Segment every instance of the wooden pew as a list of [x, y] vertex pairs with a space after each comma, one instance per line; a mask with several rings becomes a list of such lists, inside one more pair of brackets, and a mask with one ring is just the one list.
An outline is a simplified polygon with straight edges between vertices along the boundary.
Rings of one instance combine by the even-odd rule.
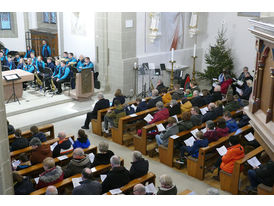
[[[38, 175], [44, 171], [42, 163], [39, 163], [32, 166], [18, 171], [19, 174], [25, 176], [37, 177]], [[65, 165], [72, 159], [73, 153], [67, 154], [68, 158], [63, 160], [59, 160], [58, 157], [54, 158], [55, 164], [58, 165], [63, 166]], [[85, 149], [84, 148], [84, 152], [87, 154], [92, 153], [96, 154], [97, 152], [97, 147], [92, 145]]]
[[259, 154], [264, 151], [263, 147], [261, 146], [257, 148], [245, 155], [245, 157], [241, 159], [236, 161], [234, 164], [233, 172], [234, 173], [230, 174], [222, 170], [220, 172], [220, 185], [222, 190], [227, 191], [235, 195], [239, 193], [239, 183], [241, 170], [241, 166], [251, 158]]
[[[77, 178], [81, 177], [81, 174], [77, 174], [73, 176], [72, 176], [62, 180], [62, 181], [55, 184], [53, 185], [58, 189], [59, 193], [61, 189], [62, 190], [66, 187], [71, 187], [72, 185], [72, 180], [73, 178]], [[110, 170], [111, 169], [111, 165], [109, 164], [105, 165], [99, 165], [95, 167], [96, 171], [94, 173], [93, 171], [93, 176], [98, 176], [103, 173]], [[31, 193], [30, 195], [42, 195], [46, 193], [47, 186]], [[124, 161], [121, 157], [121, 165], [124, 165]]]
[[[38, 128], [40, 133], [41, 132], [45, 133], [49, 132], [49, 136], [47, 136], [47, 140], [53, 139], [55, 136], [54, 132], [54, 128], [53, 124], [46, 124], [48, 125], [39, 126]], [[22, 133], [22, 137], [27, 138], [31, 138], [32, 136], [32, 132], [31, 134], [30, 130], [28, 130], [23, 132]], [[12, 134], [8, 136], [10, 144], [11, 143], [14, 141], [15, 137], [15, 136], [16, 135]]]
[[[134, 186], [137, 184], [145, 184], [146, 182], [153, 183], [155, 186], [155, 179], [156, 177], [154, 173], [150, 172], [147, 173], [147, 174], [139, 178], [137, 178], [131, 181], [127, 184], [121, 187], [120, 190], [125, 194], [130, 194], [133, 190]], [[108, 195], [111, 195], [111, 193], [109, 192], [105, 193]]]
[[[200, 148], [198, 158], [196, 158], [189, 156], [187, 159], [187, 167], [188, 175], [189, 175], [203, 181], [205, 173], [206, 161], [215, 156], [216, 156], [216, 148], [221, 146], [227, 142], [230, 136], [234, 135], [236, 133], [234, 132], [227, 136], [223, 137], [216, 141], [209, 144], [208, 147]], [[252, 129], [251, 125], [247, 125], [243, 127], [242, 126], [241, 131], [238, 135], [246, 134], [247, 133], [251, 131]]]
[[[22, 153], [29, 153], [34, 149], [31, 146], [21, 149], [11, 152], [10, 153], [11, 158], [15, 158], [21, 154]], [[54, 138], [42, 143], [43, 144], [50, 144], [50, 145], [54, 143], [59, 141], [59, 138]], [[74, 142], [75, 138], [74, 140], [74, 135], [69, 136], [67, 137], [71, 137], [73, 140]]]
[[263, 184], [259, 184], [257, 187], [258, 196], [259, 195], [274, 195], [274, 186], [270, 187]]
[[[161, 162], [171, 167], [173, 166], [174, 150], [175, 152], [174, 145], [175, 141], [173, 138], [169, 137], [168, 143], [168, 147], [166, 147], [162, 145], [159, 146], [159, 154], [160, 162]], [[183, 131], [178, 133], [177, 136], [180, 136], [175, 140], [182, 139], [180, 138], [191, 136], [191, 131], [197, 129], [201, 129], [205, 127], [206, 125], [204, 122], [202, 125], [193, 127], [189, 130]], [[239, 114], [242, 114], [242, 110], [241, 109], [233, 112], [231, 112], [232, 116], [235, 116]], [[221, 116], [214, 120], [215, 124], [217, 120], [223, 116]]]

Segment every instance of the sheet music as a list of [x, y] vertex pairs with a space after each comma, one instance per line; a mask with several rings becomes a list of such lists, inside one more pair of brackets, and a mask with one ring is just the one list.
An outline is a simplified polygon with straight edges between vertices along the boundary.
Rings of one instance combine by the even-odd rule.
[[34, 178], [34, 179], [37, 185], [39, 181], [39, 177], [38, 177]]
[[219, 80], [216, 78], [211, 79], [214, 81], [215, 81]]
[[205, 107], [200, 109], [202, 115], [206, 114], [208, 110], [208, 107]]
[[88, 155], [91, 163], [95, 162], [94, 161], [95, 155], [93, 153], [89, 153], [89, 155]]
[[169, 136], [171, 137], [169, 138], [176, 139], [180, 136], [175, 135], [171, 135], [173, 136]]
[[254, 168], [257, 167], [261, 164], [257, 158], [256, 157], [256, 156], [246, 161]]
[[102, 175], [101, 173], [100, 178], [102, 182], [106, 179], [107, 175], [103, 174]]
[[238, 80], [237, 83], [239, 86], [242, 86], [244, 82], [240, 80]]
[[136, 117], [137, 116], [135, 112], [134, 114], [130, 114], [129, 116], [132, 117]]
[[143, 119], [147, 122], [149, 122], [153, 120], [153, 116], [150, 114], [149, 114]]
[[81, 181], [82, 181], [82, 177], [78, 177], [80, 178], [72, 178], [73, 187], [75, 188], [75, 187], [79, 186]]
[[203, 132], [204, 133], [208, 130], [205, 128], [200, 130]]
[[135, 112], [137, 108], [137, 105], [136, 107], [133, 103], [131, 106], [134, 110]]
[[179, 122], [178, 119], [177, 115], [175, 115], [171, 117], [174, 117], [176, 119], [177, 123]]
[[241, 89], [237, 87], [236, 88], [236, 92], [238, 92], [241, 96], [243, 93], [242, 89]]
[[66, 155], [61, 156], [57, 157], [57, 158], [61, 161], [68, 158], [68, 156]]
[[218, 85], [215, 81], [212, 85], [214, 88]]
[[189, 147], [193, 146], [194, 142], [195, 142], [195, 138], [192, 136], [186, 140], [184, 140], [184, 141], [186, 145], [187, 146], [191, 146]]
[[153, 183], [148, 184], [150, 185], [145, 186], [146, 193], [150, 193], [155, 194], [157, 193], [157, 189], [155, 187]]
[[56, 142], [50, 146], [51, 151], [55, 150], [54, 149], [58, 144], [58, 142]]
[[227, 148], [225, 146], [221, 146], [223, 147], [217, 148], [216, 149], [221, 156], [224, 156], [227, 152]]
[[252, 141], [256, 138], [254, 136], [251, 132], [249, 133], [246, 135], [245, 134], [245, 138], [249, 141]]
[[17, 168], [17, 166], [19, 166], [21, 162], [20, 160], [14, 160], [12, 163], [13, 168]]
[[237, 135], [241, 133], [243, 131], [239, 128], [235, 133], [234, 135]]
[[119, 194], [123, 192], [119, 189], [121, 188], [116, 188], [118, 189], [113, 189], [108, 191], [113, 195]]
[[71, 137], [69, 139], [73, 146], [74, 142]]
[[196, 129], [191, 131], [191, 134], [196, 138], [197, 137], [196, 134], [199, 130], [196, 128]]
[[164, 124], [160, 124], [156, 125], [156, 126], [159, 132], [165, 131], [166, 130], [164, 126], [162, 125]]
[[94, 167], [92, 168], [91, 169], [92, 174], [93, 173], [97, 171], [95, 167]]

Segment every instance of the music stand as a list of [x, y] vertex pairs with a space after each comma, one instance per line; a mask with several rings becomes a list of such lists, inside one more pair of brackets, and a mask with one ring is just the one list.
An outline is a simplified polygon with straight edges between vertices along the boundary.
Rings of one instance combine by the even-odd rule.
[[163, 63], [161, 64], [160, 65], [161, 70], [166, 70], [165, 64]]
[[18, 74], [12, 74], [8, 75], [5, 75], [4, 78], [6, 81], [12, 81], [12, 87], [13, 91], [11, 96], [9, 98], [7, 102], [8, 104], [9, 102], [13, 97], [14, 100], [15, 101], [13, 102], [18, 101], [19, 105], [20, 103], [20, 102], [16, 95], [15, 90], [14, 81], [17, 80], [21, 79], [20, 75], [19, 77]]
[[42, 75], [43, 79], [43, 85], [44, 97], [46, 94], [46, 88], [45, 84], [46, 80], [50, 79], [50, 78], [52, 75], [52, 70], [50, 68], [46, 67], [44, 68], [40, 67], [39, 70]]

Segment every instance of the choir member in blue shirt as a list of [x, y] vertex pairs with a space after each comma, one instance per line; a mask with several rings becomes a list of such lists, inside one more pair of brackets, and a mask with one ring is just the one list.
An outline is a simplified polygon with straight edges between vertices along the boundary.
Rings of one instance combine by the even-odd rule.
[[44, 61], [43, 61], [41, 56], [38, 56], [37, 58], [36, 65], [37, 71], [40, 72], [40, 69], [43, 68], [44, 69], [45, 68], [45, 64]]
[[77, 67], [78, 70], [80, 68], [78, 67], [83, 67], [85, 60], [83, 55], [80, 55], [78, 60], [77, 64], [76, 68]]
[[31, 58], [30, 54], [32, 53], [35, 54], [35, 51], [34, 50], [29, 47], [31, 46], [27, 46], [26, 54], [25, 54], [24, 58]]
[[6, 64], [7, 68], [8, 66], [10, 70], [14, 70], [16, 67], [13, 61], [12, 62], [12, 57], [10, 56], [8, 56], [8, 60]]
[[84, 65], [78, 68], [78, 71], [81, 72], [83, 68], [84, 69], [92, 69], [93, 71], [94, 66], [92, 62], [91, 62], [89, 57], [87, 57], [86, 56]]
[[69, 53], [68, 55], [69, 59], [70, 60], [67, 62], [72, 63], [76, 64], [77, 62], [76, 58], [74, 58], [74, 54], [73, 53]]
[[55, 68], [55, 63], [54, 65], [52, 57], [48, 57], [47, 60], [47, 67], [51, 69], [52, 71], [53, 73]]
[[59, 60], [55, 60], [55, 68], [53, 74], [53, 78], [57, 77], [57, 76], [59, 73], [60, 67], [61, 69], [60, 61]]
[[70, 80], [71, 74], [70, 69], [67, 65], [66, 67], [66, 63], [63, 59], [61, 62], [61, 67], [59, 71], [59, 73], [53, 80], [55, 85], [58, 90], [56, 94], [61, 94], [62, 92], [62, 83], [67, 82], [71, 81]]
[[30, 58], [28, 58], [27, 63], [28, 64], [24, 66], [23, 70], [31, 73], [35, 73], [34, 72], [35, 69], [34, 64], [32, 64], [32, 59]]
[[42, 43], [43, 44], [42, 51], [42, 56], [44, 61], [46, 61], [47, 57], [50, 57], [51, 55], [51, 49], [47, 43], [46, 40], [43, 40]]
[[3, 51], [1, 49], [0, 54], [1, 64], [4, 65], [6, 65], [8, 61], [7, 56], [5, 56]]
[[25, 64], [24, 60], [22, 57], [19, 61], [18, 66], [17, 64], [17, 69], [22, 69], [23, 71]]
[[8, 56], [9, 50], [10, 49], [4, 48], [2, 50], [4, 55], [7, 56]]
[[13, 60], [17, 68], [17, 64], [18, 65], [21, 58], [19, 54], [17, 53], [14, 58]]
[[32, 60], [32, 64], [35, 65], [36, 65], [37, 59], [35, 56], [36, 55], [32, 52], [30, 53], [30, 57]]

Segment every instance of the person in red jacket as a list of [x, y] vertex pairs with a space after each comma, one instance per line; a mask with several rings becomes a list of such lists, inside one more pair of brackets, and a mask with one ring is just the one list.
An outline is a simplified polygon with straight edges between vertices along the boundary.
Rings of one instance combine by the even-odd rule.
[[169, 111], [166, 107], [165, 109], [163, 102], [160, 101], [156, 103], [156, 106], [159, 111], [154, 114], [153, 117], [152, 121], [149, 122], [149, 124], [150, 124], [163, 120], [167, 119], [169, 116]]
[[206, 130], [207, 130], [204, 134], [204, 138], [208, 139], [208, 143], [215, 141], [216, 141], [220, 138], [218, 138], [216, 130], [214, 128], [214, 122], [212, 120], [208, 120], [206, 123]]
[[229, 133], [229, 129], [230, 128], [226, 127], [226, 120], [223, 118], [221, 118], [217, 120], [217, 123], [216, 130], [218, 138], [220, 138], [228, 135]]
[[244, 149], [240, 144], [239, 137], [237, 136], [230, 136], [229, 139], [229, 143], [230, 147], [228, 149], [227, 147], [227, 152], [223, 157], [219, 157], [217, 161], [213, 167], [211, 168], [211, 172], [212, 172], [216, 169], [214, 168], [218, 168], [218, 176], [214, 176], [213, 178], [219, 180], [219, 174], [220, 170], [222, 170], [228, 173], [232, 174], [233, 172], [234, 167], [234, 163], [238, 160], [243, 158], [245, 156]]
[[55, 162], [53, 158], [49, 157], [48, 157], [43, 160], [43, 167], [45, 171], [41, 174], [40, 173], [38, 183], [36, 186], [36, 190], [47, 186], [52, 185], [59, 182], [63, 180], [64, 176], [64, 174], [60, 166], [55, 166]]

